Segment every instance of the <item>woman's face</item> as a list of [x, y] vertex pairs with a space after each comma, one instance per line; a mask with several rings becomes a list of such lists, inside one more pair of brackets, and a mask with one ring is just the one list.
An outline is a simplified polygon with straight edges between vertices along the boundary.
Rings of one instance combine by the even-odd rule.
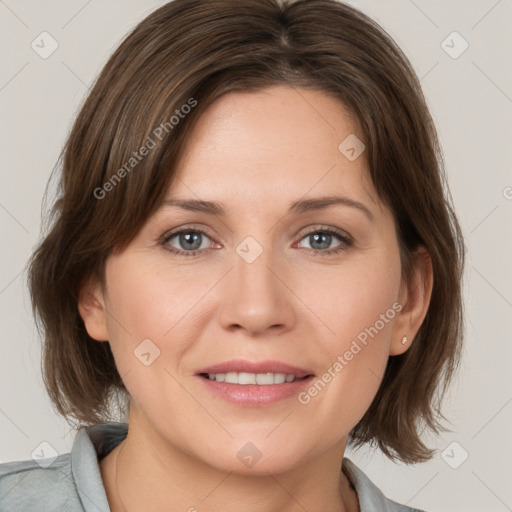
[[390, 354], [397, 354], [407, 349], [399, 342], [404, 334], [399, 313], [404, 295], [395, 225], [390, 211], [380, 203], [368, 175], [359, 128], [342, 104], [317, 91], [278, 86], [256, 93], [230, 93], [213, 104], [201, 118], [186, 147], [164, 204], [123, 252], [109, 256], [106, 265], [106, 287], [96, 295], [104, 311], [102, 322], [83, 315], [91, 337], [109, 341], [120, 374], [131, 396], [130, 422], [150, 431], [169, 446], [225, 471], [277, 472], [329, 453], [343, 453], [347, 435], [367, 410], [378, 389]]

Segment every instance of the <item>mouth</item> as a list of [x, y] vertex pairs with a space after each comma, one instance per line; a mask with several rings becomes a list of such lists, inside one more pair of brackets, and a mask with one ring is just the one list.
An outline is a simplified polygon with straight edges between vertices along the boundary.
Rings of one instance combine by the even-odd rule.
[[243, 385], [267, 385], [289, 383], [314, 375], [312, 371], [285, 363], [278, 361], [267, 361], [255, 362], [239, 359], [216, 364], [199, 370], [197, 374], [214, 381]]
[[264, 373], [232, 372], [225, 373], [201, 373], [200, 376], [216, 382], [225, 382], [230, 384], [266, 386], [271, 385], [289, 383], [299, 381], [307, 378], [309, 376], [302, 377], [300, 378], [292, 374], [278, 373], [274, 373], [270, 372]]
[[276, 361], [251, 362], [243, 360], [233, 360], [198, 370], [196, 374], [206, 384], [206, 388], [213, 394], [239, 406], [258, 406], [267, 405], [282, 400], [298, 393], [315, 378], [312, 371]]

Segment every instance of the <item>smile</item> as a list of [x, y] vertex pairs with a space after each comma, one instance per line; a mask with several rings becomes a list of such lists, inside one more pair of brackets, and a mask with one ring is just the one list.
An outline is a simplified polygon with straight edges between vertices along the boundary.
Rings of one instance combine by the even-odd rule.
[[295, 375], [282, 373], [258, 373], [236, 372], [230, 372], [226, 373], [217, 373], [201, 374], [210, 380], [220, 382], [224, 382], [232, 384], [245, 385], [258, 385], [263, 386], [268, 385], [288, 383], [300, 380]]
[[279, 361], [260, 361], [258, 362], [238, 359], [220, 363], [200, 369], [196, 372], [196, 377], [199, 377], [206, 393], [238, 406], [247, 407], [260, 407], [270, 405], [295, 396], [306, 388], [314, 378], [313, 372], [307, 368], [302, 368]]

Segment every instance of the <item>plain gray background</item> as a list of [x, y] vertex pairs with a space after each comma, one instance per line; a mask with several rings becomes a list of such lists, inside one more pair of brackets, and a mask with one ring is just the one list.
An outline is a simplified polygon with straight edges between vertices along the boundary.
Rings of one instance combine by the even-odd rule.
[[[504, 512], [512, 509], [512, 438], [509, 431], [512, 423], [511, 344], [512, 313], [511, 232], [512, 192], [511, 153], [512, 71], [510, 67], [512, 0], [386, 0], [356, 0], [349, 2], [374, 18], [392, 35], [410, 59], [420, 78], [443, 145], [451, 191], [468, 250], [465, 287], [466, 327], [465, 350], [462, 367], [443, 408], [453, 430], [427, 442], [439, 452], [430, 462], [413, 466], [394, 464], [377, 452], [365, 450], [346, 453], [391, 499], [433, 512]], [[60, 454], [70, 451], [74, 433], [68, 424], [54, 413], [41, 383], [39, 342], [33, 321], [23, 272], [27, 260], [39, 237], [42, 194], [78, 107], [100, 69], [126, 32], [163, 2], [147, 0], [56, 0], [48, 1], [0, 0], [0, 35], [2, 64], [0, 74], [1, 135], [0, 214], [1, 257], [0, 276], [1, 353], [0, 366], [0, 461], [28, 459], [41, 442], [48, 441]], [[42, 32], [48, 32], [59, 46], [53, 54], [44, 59], [30, 47]]]

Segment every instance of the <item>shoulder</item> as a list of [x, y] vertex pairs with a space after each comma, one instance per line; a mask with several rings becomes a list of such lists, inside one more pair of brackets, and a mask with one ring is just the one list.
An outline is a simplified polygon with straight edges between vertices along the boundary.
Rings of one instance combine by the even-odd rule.
[[102, 479], [98, 461], [127, 435], [127, 424], [112, 422], [105, 422], [91, 427], [79, 429], [74, 439], [71, 452], [50, 459], [26, 460], [0, 464], [0, 512], [55, 512], [64, 510], [68, 512], [109, 512], [109, 507]]
[[422, 510], [406, 506], [389, 499], [378, 488], [368, 477], [364, 472], [348, 459], [344, 457], [342, 468], [345, 473], [354, 486], [358, 495], [361, 512], [427, 512]]
[[75, 511], [82, 511], [72, 476], [71, 469], [71, 458], [69, 453], [58, 456], [55, 460], [50, 459], [17, 461], [0, 464], [0, 512], [30, 512], [39, 510], [52, 511], [64, 510]]

